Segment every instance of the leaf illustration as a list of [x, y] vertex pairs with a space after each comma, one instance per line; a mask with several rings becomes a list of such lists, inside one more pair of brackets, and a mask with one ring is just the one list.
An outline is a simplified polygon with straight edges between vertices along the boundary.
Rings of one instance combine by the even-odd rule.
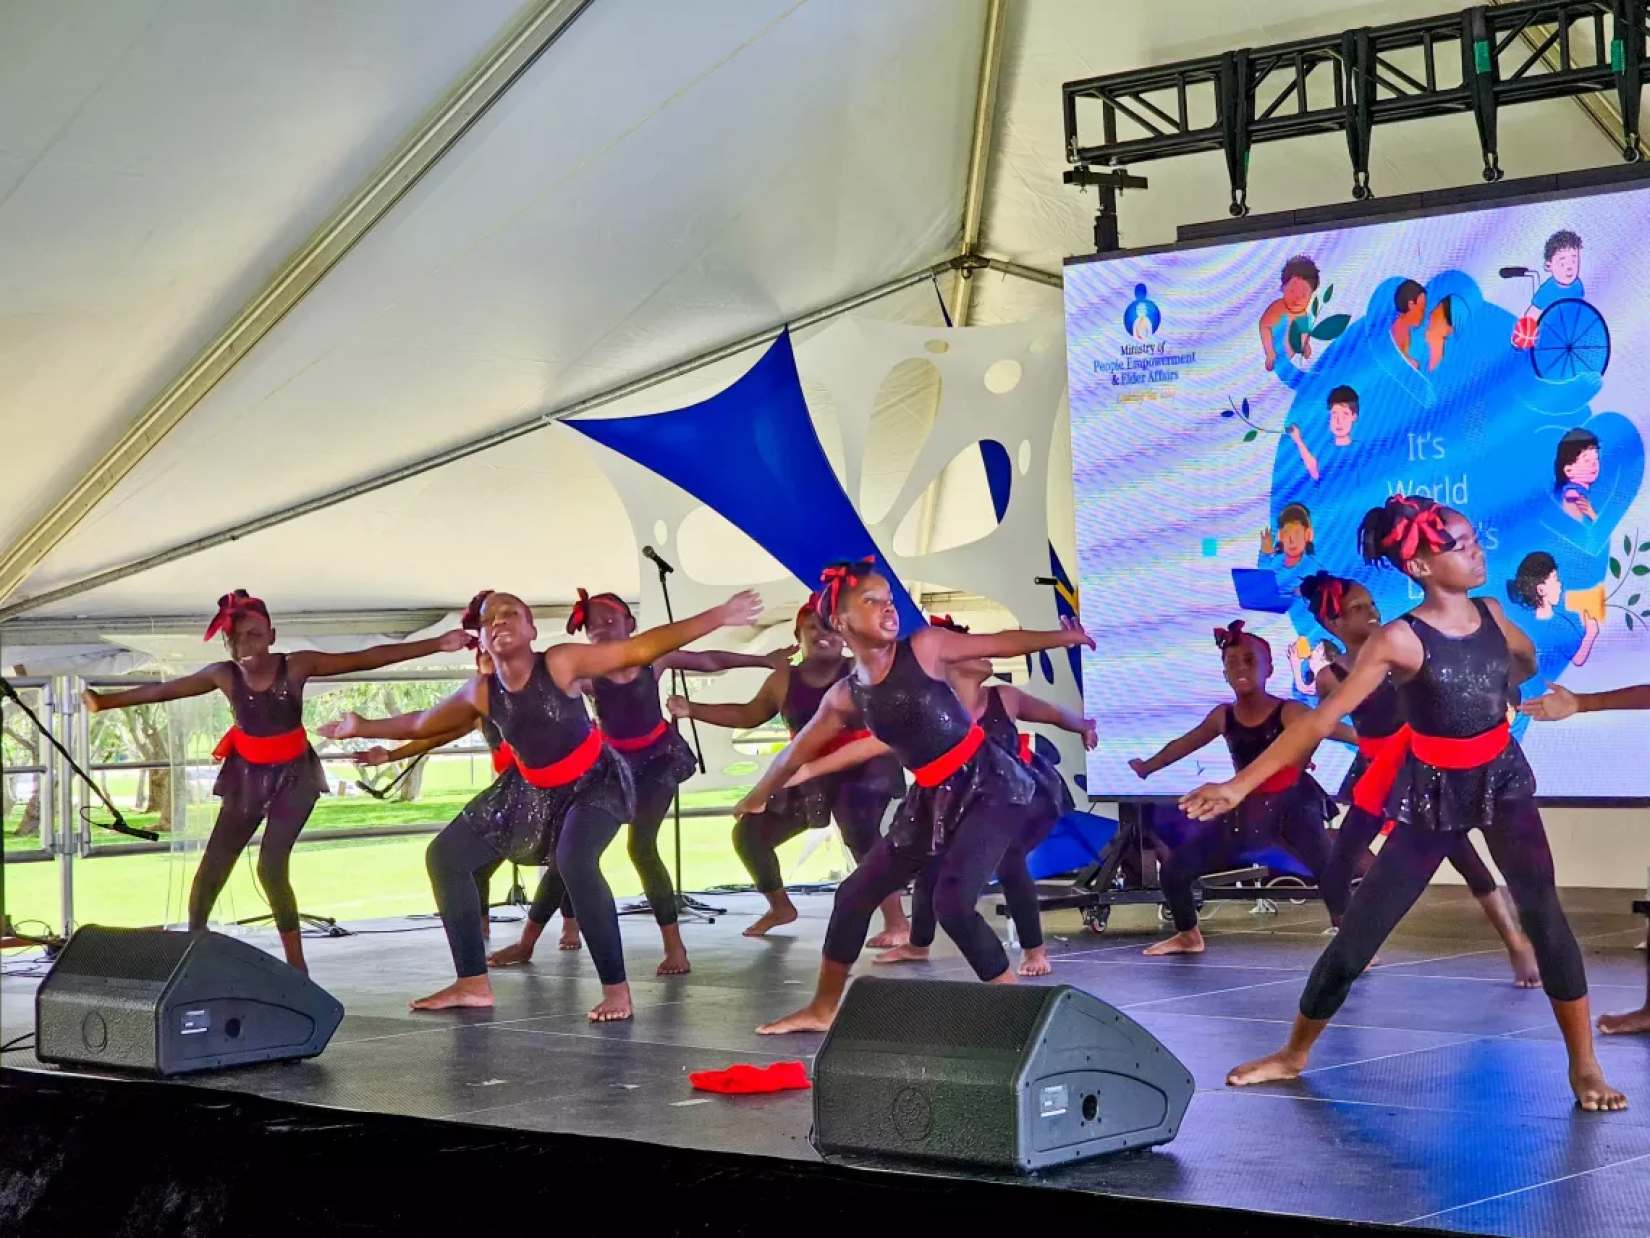
[[1650, 541], [1641, 543], [1638, 548], [1640, 553], [1650, 551]]
[[1342, 335], [1350, 324], [1350, 316], [1345, 314], [1334, 314], [1316, 324], [1311, 331], [1312, 337], [1324, 341], [1331, 341]]
[[1620, 578], [1622, 571], [1620, 562], [1612, 556], [1609, 561], [1609, 568], [1610, 572], [1613, 577]]
[[1251, 415], [1251, 411], [1249, 402], [1246, 397], [1241, 403], [1241, 412], [1244, 419], [1248, 420]]
[[1631, 570], [1632, 574], [1636, 576], [1645, 576], [1650, 575], [1650, 566], [1642, 565], [1634, 565]]
[[1625, 620], [1627, 627], [1630, 631], [1634, 629], [1635, 623], [1633, 615], [1628, 613]]
[[1630, 606], [1635, 605], [1640, 601], [1642, 594], [1635, 594], [1630, 596], [1627, 604]]
[[1258, 435], [1258, 431], [1254, 429], [1251, 429], [1245, 433], [1242, 439], [1243, 442], [1249, 442], [1255, 439]]
[[1326, 286], [1322, 295], [1322, 304], [1326, 306], [1330, 303], [1335, 286], [1331, 284]]
[[1224, 419], [1227, 418], [1233, 418], [1236, 414], [1235, 410], [1228, 408], [1220, 411], [1220, 417]]

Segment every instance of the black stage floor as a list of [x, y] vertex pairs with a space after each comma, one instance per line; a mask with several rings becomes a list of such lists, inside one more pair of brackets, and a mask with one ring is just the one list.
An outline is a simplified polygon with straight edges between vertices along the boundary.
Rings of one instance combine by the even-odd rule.
[[[1607, 1074], [1634, 1102], [1625, 1114], [1579, 1114], [1566, 1087], [1564, 1053], [1543, 994], [1513, 989], [1500, 945], [1464, 891], [1437, 888], [1406, 921], [1321, 1042], [1312, 1070], [1301, 1082], [1237, 1091], [1222, 1085], [1227, 1068], [1279, 1045], [1310, 965], [1324, 945], [1321, 907], [1287, 908], [1270, 917], [1230, 903], [1206, 923], [1211, 948], [1202, 957], [1154, 960], [1139, 955], [1149, 938], [1082, 934], [1072, 913], [1049, 917], [1055, 975], [1124, 1009], [1156, 1035], [1194, 1072], [1199, 1088], [1178, 1140], [1159, 1150], [1080, 1164], [1031, 1180], [1060, 1190], [1459, 1232], [1602, 1237], [1650, 1235], [1650, 1038], [1599, 1043]], [[763, 942], [740, 937], [756, 900], [733, 895], [728, 918], [684, 927], [695, 970], [690, 978], [654, 979], [657, 935], [645, 916], [624, 921], [637, 1007], [634, 1023], [590, 1026], [583, 1016], [600, 991], [584, 953], [558, 953], [551, 933], [531, 967], [495, 974], [495, 1010], [413, 1016], [404, 1003], [450, 978], [442, 935], [416, 921], [370, 926], [385, 931], [310, 944], [314, 976], [345, 1003], [349, 1015], [329, 1050], [311, 1063], [259, 1067], [191, 1080], [191, 1087], [247, 1093], [279, 1101], [528, 1131], [641, 1140], [672, 1148], [818, 1161], [809, 1143], [810, 1094], [728, 1098], [693, 1093], [688, 1071], [811, 1056], [820, 1038], [759, 1039], [753, 1025], [799, 1005], [812, 986], [829, 897], [801, 896], [802, 920]], [[1565, 897], [1586, 952], [1596, 1012], [1636, 1008], [1645, 993], [1645, 956], [1632, 948], [1645, 930], [1624, 893], [1572, 892]], [[4, 980], [3, 1025], [7, 1038], [31, 1026], [30, 981]], [[965, 978], [968, 969], [943, 941], [932, 963], [898, 969], [910, 975]], [[497, 923], [495, 941], [513, 940], [515, 925]], [[31, 1066], [28, 1054], [10, 1054], [7, 1066]]]

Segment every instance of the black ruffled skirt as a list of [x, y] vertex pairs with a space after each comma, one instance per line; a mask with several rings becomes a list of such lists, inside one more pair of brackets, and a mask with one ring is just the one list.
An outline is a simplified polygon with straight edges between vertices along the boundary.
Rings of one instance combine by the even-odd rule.
[[912, 785], [905, 795], [887, 834], [893, 851], [910, 857], [934, 857], [944, 852], [963, 818], [977, 810], [989, 808], [1024, 811], [1028, 817], [1039, 790], [1025, 764], [997, 744], [989, 741], [982, 743], [970, 761], [944, 781], [932, 787]]
[[1351, 766], [1343, 779], [1335, 798], [1338, 803], [1351, 806], [1353, 793], [1357, 783], [1370, 766], [1372, 758], [1360, 752], [1355, 755]]
[[312, 747], [295, 760], [278, 764], [255, 764], [233, 751], [224, 759], [212, 791], [228, 807], [240, 813], [264, 816], [279, 797], [291, 804], [301, 802], [306, 796], [311, 806], [328, 788], [322, 762]]
[[689, 779], [698, 769], [697, 761], [691, 746], [676, 727], [670, 726], [660, 738], [646, 748], [634, 751], [615, 751], [630, 770], [634, 783], [659, 782], [671, 787], [678, 786]]
[[635, 795], [630, 768], [613, 749], [604, 745], [596, 763], [573, 783], [553, 788], [536, 788], [512, 765], [463, 809], [456, 820], [465, 822], [500, 855], [512, 863], [533, 866], [544, 864], [547, 856], [553, 854], [566, 816], [575, 805], [598, 807], [610, 813], [620, 822], [628, 822], [634, 814]]
[[1536, 792], [1536, 777], [1519, 745], [1511, 740], [1499, 755], [1487, 764], [1467, 770], [1444, 770], [1421, 762], [1411, 752], [1400, 769], [1387, 801], [1387, 817], [1422, 830], [1459, 833], [1476, 828], [1490, 829], [1500, 805], [1533, 797]]
[[1336, 802], [1310, 774], [1303, 772], [1295, 784], [1285, 790], [1252, 794], [1235, 810], [1223, 819], [1224, 826], [1254, 845], [1262, 845], [1278, 839], [1284, 820], [1304, 820], [1322, 825], [1332, 819], [1338, 811]]

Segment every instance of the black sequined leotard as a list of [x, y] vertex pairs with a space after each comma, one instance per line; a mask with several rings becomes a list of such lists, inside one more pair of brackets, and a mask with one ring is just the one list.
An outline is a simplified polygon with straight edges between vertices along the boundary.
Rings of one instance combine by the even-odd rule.
[[[603, 678], [592, 680], [595, 712], [604, 733], [630, 769], [636, 782], [656, 780], [673, 787], [685, 782], [698, 769], [694, 753], [676, 725], [666, 725], [659, 698], [659, 685], [653, 665], [643, 666], [629, 683]], [[639, 748], [629, 746], [629, 742], [658, 732], [655, 741]]]
[[[852, 699], [872, 733], [890, 747], [908, 769], [918, 770], [947, 754], [965, 739], [976, 722], [950, 686], [924, 672], [906, 638], [896, 643], [893, 660], [884, 678], [873, 684], [862, 680], [857, 671], [849, 680]], [[997, 743], [985, 742], [962, 767], [935, 786], [914, 785], [907, 793], [888, 834], [894, 850], [910, 855], [936, 855], [944, 851], [959, 822], [977, 804], [987, 801], [1010, 806], [1028, 806], [1036, 794], [1035, 785], [1020, 761]]]
[[[1423, 645], [1422, 667], [1398, 689], [1404, 716], [1417, 735], [1467, 740], [1494, 730], [1506, 722], [1511, 656], [1505, 636], [1483, 600], [1474, 600], [1481, 624], [1473, 633], [1462, 637], [1448, 637], [1411, 613], [1403, 617]], [[1388, 816], [1421, 829], [1456, 832], [1491, 826], [1497, 805], [1535, 796], [1535, 775], [1516, 740], [1509, 739], [1498, 755], [1484, 765], [1464, 770], [1445, 770], [1426, 764], [1411, 752], [1400, 769], [1388, 800]]]
[[[772, 813], [806, 823], [811, 828], [822, 828], [830, 823], [840, 794], [851, 789], [863, 795], [882, 795], [891, 799], [905, 792], [904, 771], [896, 755], [886, 752], [858, 766], [783, 789], [770, 798], [768, 808]], [[844, 657], [825, 682], [817, 685], [804, 678], [801, 667], [791, 669], [779, 715], [793, 737], [815, 716], [828, 690], [852, 671], [853, 663]], [[857, 714], [849, 718], [844, 732], [869, 730]]]
[[[1277, 830], [1280, 816], [1299, 814], [1325, 821], [1334, 815], [1334, 805], [1324, 790], [1309, 773], [1303, 770], [1293, 785], [1281, 791], [1252, 793], [1227, 819], [1230, 829], [1259, 837], [1268, 836]], [[1282, 734], [1285, 728], [1283, 717], [1284, 703], [1280, 701], [1261, 723], [1251, 726], [1239, 721], [1234, 705], [1226, 707], [1222, 730], [1235, 770], [1242, 770], [1259, 758]]]
[[[226, 756], [214, 786], [214, 794], [249, 811], [262, 812], [281, 792], [292, 791], [315, 798], [327, 791], [323, 767], [312, 746], [297, 759], [279, 764], [254, 764], [233, 751]], [[232, 682], [228, 697], [235, 725], [251, 737], [276, 737], [304, 727], [302, 698], [289, 681], [287, 656], [279, 654], [275, 676], [268, 688], [262, 691], [251, 689], [239, 664], [229, 662]]]
[[[572, 783], [550, 788], [534, 787], [513, 765], [468, 804], [462, 814], [499, 854], [518, 864], [540, 864], [555, 848], [563, 819], [575, 802], [604, 808], [622, 823], [630, 818], [634, 808], [633, 786], [628, 767], [604, 744], [595, 763]], [[487, 718], [528, 768], [543, 769], [567, 757], [590, 735], [592, 725], [583, 696], [569, 696], [556, 685], [541, 654], [535, 656], [529, 679], [519, 691], [510, 692], [496, 672], [487, 679]]]
[[[1033, 750], [1029, 761], [1024, 763], [1037, 788], [1037, 799], [1033, 812], [1039, 820], [1046, 819], [1049, 827], [1061, 817], [1075, 811], [1075, 805], [1065, 780], [1051, 762]], [[1015, 722], [1009, 715], [998, 688], [992, 685], [985, 689], [986, 705], [978, 720], [989, 738], [1017, 758], [1021, 757], [1020, 735]]]
[[[1403, 708], [1397, 685], [1389, 674], [1369, 697], [1351, 713], [1352, 726], [1361, 740], [1377, 740], [1389, 738], [1403, 727]], [[1355, 757], [1338, 791], [1337, 800], [1349, 805], [1357, 783], [1369, 767], [1372, 758], [1360, 751]], [[1344, 683], [1352, 669], [1339, 661], [1329, 666]]]

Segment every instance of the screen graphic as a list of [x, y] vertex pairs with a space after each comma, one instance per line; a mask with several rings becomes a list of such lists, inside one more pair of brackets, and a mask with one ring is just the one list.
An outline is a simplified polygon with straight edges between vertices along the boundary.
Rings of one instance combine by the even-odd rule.
[[[1083, 663], [1086, 707], [1101, 732], [1087, 771], [1094, 796], [1174, 795], [1232, 771], [1220, 741], [1142, 782], [1127, 765], [1193, 727], [1229, 696], [1212, 630], [1241, 617], [1276, 653], [1271, 692], [1309, 702], [1328, 638], [1297, 593], [1300, 580], [1320, 569], [1363, 582], [1388, 620], [1415, 606], [1421, 593], [1398, 571], [1364, 565], [1355, 538], [1363, 514], [1395, 492], [1428, 495], [1472, 518], [1489, 562], [1486, 589], [1534, 639], [1541, 670], [1521, 691], [1536, 696], [1550, 680], [1582, 692], [1650, 680], [1650, 501], [1644, 489], [1645, 436], [1650, 422], [1650, 289], [1640, 256], [1650, 218], [1650, 190], [1637, 189], [1077, 264], [1065, 269], [1075, 494], [1083, 619], [1100, 646]], [[1644, 714], [1618, 713], [1516, 726], [1546, 797], [1650, 797], [1650, 727]], [[1317, 755], [1317, 779], [1333, 789], [1351, 760], [1350, 749], [1327, 743]]]

